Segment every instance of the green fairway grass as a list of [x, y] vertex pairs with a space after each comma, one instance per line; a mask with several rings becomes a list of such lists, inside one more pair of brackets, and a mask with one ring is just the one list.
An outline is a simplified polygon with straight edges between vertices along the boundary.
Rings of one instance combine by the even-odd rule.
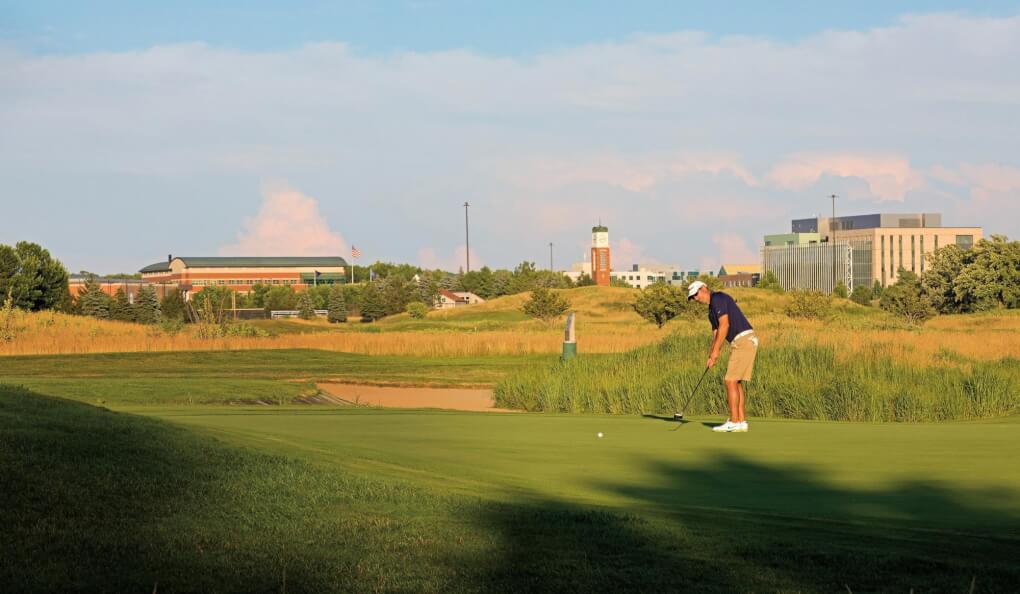
[[555, 360], [555, 356], [538, 355], [461, 358], [433, 358], [390, 356], [373, 356], [312, 350], [145, 353], [4, 357], [0, 363], [0, 382], [28, 387], [46, 394], [114, 407], [118, 406], [247, 403], [287, 404], [299, 396], [315, 392], [315, 382], [325, 380], [380, 384], [465, 387], [470, 386], [490, 386], [515, 370]]
[[929, 425], [753, 421], [750, 434], [715, 435], [699, 420], [680, 425], [657, 418], [528, 414], [495, 414], [284, 407], [268, 410], [237, 407], [138, 408], [133, 415], [0, 386], [0, 505], [6, 512], [5, 538], [0, 540], [0, 589], [7, 591], [153, 591], [322, 592], [655, 591], [967, 591], [974, 579], [976, 592], [1013, 591], [1020, 577], [1020, 472], [1006, 462], [1020, 456], [1020, 424], [1014, 421]]

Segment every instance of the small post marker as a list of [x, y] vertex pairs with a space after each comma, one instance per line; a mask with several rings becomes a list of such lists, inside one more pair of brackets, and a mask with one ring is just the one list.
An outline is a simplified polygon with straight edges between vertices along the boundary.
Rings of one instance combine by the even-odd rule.
[[575, 357], [577, 353], [576, 335], [575, 328], [575, 315], [572, 311], [567, 317], [565, 332], [565, 339], [563, 345], [561, 360], [566, 361]]

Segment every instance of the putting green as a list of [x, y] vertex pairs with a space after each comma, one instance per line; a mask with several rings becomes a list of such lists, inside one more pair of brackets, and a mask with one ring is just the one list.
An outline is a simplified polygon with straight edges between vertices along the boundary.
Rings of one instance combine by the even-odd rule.
[[278, 451], [361, 474], [424, 483], [446, 490], [500, 500], [536, 499], [600, 505], [652, 513], [686, 513], [696, 510], [798, 520], [808, 520], [1015, 538], [1020, 529], [1020, 425], [1015, 418], [980, 422], [912, 425], [782, 421], [754, 421], [748, 434], [715, 434], [708, 428], [713, 419], [693, 419], [682, 425], [655, 418], [526, 414], [507, 415], [448, 412], [287, 408], [274, 410], [193, 408], [184, 409], [146, 408], [134, 411], [195, 428], [231, 442]]

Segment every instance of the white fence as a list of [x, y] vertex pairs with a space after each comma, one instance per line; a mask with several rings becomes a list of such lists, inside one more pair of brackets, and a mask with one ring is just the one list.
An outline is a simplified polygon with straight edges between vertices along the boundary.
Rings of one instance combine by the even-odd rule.
[[[273, 310], [271, 313], [271, 319], [292, 318], [299, 317], [299, 310]], [[316, 316], [321, 317], [326, 317], [328, 314], [328, 310], [323, 309], [321, 310], [314, 310]]]

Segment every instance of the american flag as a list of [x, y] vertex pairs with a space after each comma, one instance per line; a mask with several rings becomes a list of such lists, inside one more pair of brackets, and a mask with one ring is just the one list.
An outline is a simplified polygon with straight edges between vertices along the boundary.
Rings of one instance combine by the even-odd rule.
[[351, 254], [353, 259], [357, 259], [361, 257], [361, 252], [356, 247], [352, 245], [352, 249]]

